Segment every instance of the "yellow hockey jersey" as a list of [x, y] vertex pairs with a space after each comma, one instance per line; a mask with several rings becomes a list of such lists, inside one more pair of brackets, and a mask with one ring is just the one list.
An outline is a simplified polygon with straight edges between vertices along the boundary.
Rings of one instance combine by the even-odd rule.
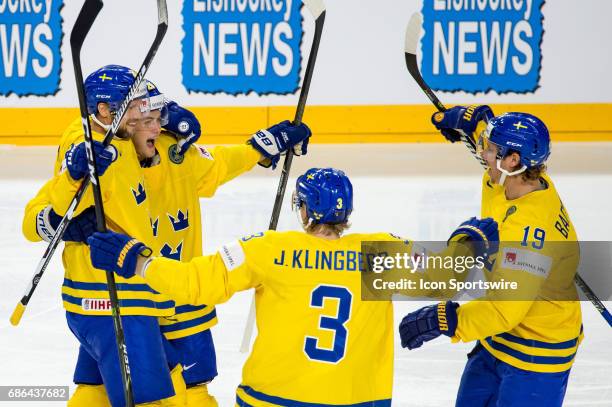
[[499, 223], [500, 247], [493, 270], [485, 276], [489, 281], [505, 279], [520, 283], [518, 291], [488, 292], [484, 300], [472, 301], [458, 308], [458, 325], [455, 338], [464, 341], [478, 340], [496, 358], [520, 369], [539, 372], [562, 372], [570, 368], [582, 337], [581, 310], [573, 280], [578, 266], [580, 256], [576, 232], [552, 182], [546, 174], [542, 176], [543, 189], [529, 193], [517, 199], [507, 200], [504, 187], [490, 183], [489, 175], [485, 173], [482, 190], [482, 217], [492, 217]]
[[[188, 261], [195, 257], [202, 255], [202, 232], [201, 215], [199, 197], [212, 197], [219, 186], [252, 168], [262, 156], [250, 146], [246, 145], [226, 147], [219, 146], [210, 151], [201, 146], [194, 145], [182, 156], [175, 154], [176, 139], [173, 135], [163, 132], [156, 141], [160, 163], [143, 169], [150, 208], [151, 223], [158, 253], [162, 256], [181, 261]], [[217, 323], [215, 306], [182, 304], [176, 304], [176, 315], [160, 318], [161, 330], [168, 339], [182, 338], [208, 329]]]
[[[130, 140], [115, 139], [112, 143], [117, 149], [119, 156], [100, 179], [107, 223], [114, 230], [129, 234], [150, 245], [154, 243], [149, 214], [149, 203], [143, 175], [133, 144]], [[111, 315], [110, 305], [105, 272], [91, 266], [89, 249], [86, 244], [67, 242], [62, 257], [65, 273], [62, 292], [64, 306], [67, 311], [88, 315]], [[41, 240], [37, 235], [35, 221], [37, 213], [50, 202], [57, 213], [63, 216], [80, 184], [74, 181], [62, 166], [63, 157], [70, 146], [84, 141], [81, 120], [77, 119], [67, 128], [60, 141], [53, 179], [46, 183], [33, 200], [28, 203], [24, 217], [23, 232], [29, 240]], [[174, 302], [167, 297], [154, 291], [140, 278], [126, 280], [117, 276], [116, 280], [122, 315], [137, 315], [168, 316], [174, 314]], [[93, 204], [93, 195], [90, 187], [75, 211], [75, 215]], [[101, 141], [103, 134], [93, 133], [94, 139]]]
[[327, 240], [300, 232], [268, 232], [251, 235], [226, 246], [214, 255], [194, 258], [190, 263], [179, 263], [171, 259], [157, 258], [151, 261], [146, 270], [146, 281], [153, 288], [183, 303], [200, 304], [216, 304], [228, 300], [235, 292], [255, 288], [257, 335], [252, 352], [243, 369], [243, 380], [237, 391], [237, 406], [262, 406], [310, 405], [325, 406], [391, 406], [393, 378], [393, 309], [391, 301], [361, 301], [361, 241], [397, 241], [388, 234], [351, 234], [336, 240]]

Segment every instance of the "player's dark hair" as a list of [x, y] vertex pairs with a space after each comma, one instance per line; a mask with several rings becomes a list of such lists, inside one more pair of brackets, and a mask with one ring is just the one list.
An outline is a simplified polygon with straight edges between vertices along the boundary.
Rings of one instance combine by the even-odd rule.
[[[546, 164], [541, 164], [534, 167], [528, 168], [523, 172], [521, 174], [521, 178], [525, 181], [535, 181], [539, 180], [542, 175], [542, 173], [546, 172]], [[511, 150], [503, 157], [505, 158], [515, 153], [517, 153], [520, 157], [521, 153], [515, 150]], [[511, 170], [514, 171], [518, 170], [523, 165], [519, 164]]]
[[541, 176], [546, 170], [546, 166], [545, 164], [541, 164], [541, 165], [531, 168], [527, 169], [526, 171], [521, 174], [523, 180], [526, 181], [535, 181], [539, 180]]
[[[539, 180], [541, 176], [547, 169], [546, 164], [541, 164], [531, 168], [526, 169], [522, 174], [521, 172], [521, 177], [523, 181], [535, 181]], [[520, 152], [514, 150], [510, 150], [506, 156], [506, 157], [514, 153], [518, 153], [520, 157]], [[515, 171], [522, 167], [521, 163], [511, 170]]]

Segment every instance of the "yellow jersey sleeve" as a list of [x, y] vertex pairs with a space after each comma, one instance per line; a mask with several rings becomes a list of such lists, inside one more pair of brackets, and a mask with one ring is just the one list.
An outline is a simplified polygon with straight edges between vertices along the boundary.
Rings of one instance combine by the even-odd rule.
[[48, 180], [41, 188], [33, 199], [28, 202], [24, 211], [24, 215], [22, 223], [22, 231], [27, 240], [33, 242], [38, 242], [43, 240], [39, 235], [37, 229], [37, 217], [40, 212], [50, 204], [49, 197], [49, 190], [53, 184], [53, 180]]
[[[402, 267], [395, 266], [379, 274], [373, 273], [367, 273], [364, 278], [366, 288], [380, 286], [380, 282], [373, 281], [382, 278], [387, 281], [394, 282], [407, 282], [403, 284], [396, 284], [402, 288], [394, 290], [384, 290], [377, 294], [375, 290], [371, 291], [375, 297], [383, 296], [379, 299], [384, 299], [392, 293], [408, 297], [426, 297], [440, 299], [452, 298], [457, 292], [450, 283], [451, 280], [464, 281], [469, 273], [469, 268], [461, 266], [463, 259], [475, 257], [470, 246], [459, 241], [453, 242], [443, 249], [438, 251], [433, 251], [416, 242], [405, 240], [390, 241], [386, 240], [380, 240], [378, 248], [374, 246], [377, 253], [384, 253], [388, 257], [404, 256], [404, 261]], [[408, 255], [409, 260], [405, 259], [404, 255]]]
[[247, 171], [251, 170], [260, 159], [260, 155], [255, 149], [248, 145], [226, 146], [219, 146], [214, 148], [210, 151], [202, 146], [194, 145], [185, 154], [193, 157], [186, 157], [191, 164], [193, 169], [193, 173], [197, 180], [197, 186], [198, 192], [201, 197], [209, 197], [213, 196], [218, 187]]
[[[66, 153], [72, 146], [83, 142], [83, 133], [78, 131], [81, 122], [80, 119], [73, 122], [69, 128], [74, 130], [65, 132], [60, 141], [54, 166], [54, 176], [44, 184], [33, 199], [26, 206], [22, 226], [23, 235], [30, 241], [37, 242], [42, 240], [37, 231], [37, 214], [46, 207], [51, 205], [57, 214], [62, 215], [67, 211], [68, 207], [80, 185], [81, 181], [76, 181], [72, 179], [64, 166], [64, 157]], [[82, 210], [94, 204], [91, 192], [87, 192], [83, 198], [74, 215], [75, 217]], [[92, 133], [95, 139], [102, 140], [103, 136], [96, 133]], [[110, 194], [106, 193], [104, 196], [108, 199]]]
[[[216, 254], [194, 258], [190, 262], [182, 263], [171, 259], [158, 257], [152, 260], [146, 269], [145, 279], [148, 285], [157, 291], [166, 294], [178, 302], [191, 305], [212, 304], [218, 304], [227, 301], [234, 293], [258, 286], [263, 281], [263, 274], [251, 258], [255, 251], [246, 247], [247, 243], [240, 241], [223, 246]], [[251, 252], [251, 256], [247, 256], [247, 252]]]

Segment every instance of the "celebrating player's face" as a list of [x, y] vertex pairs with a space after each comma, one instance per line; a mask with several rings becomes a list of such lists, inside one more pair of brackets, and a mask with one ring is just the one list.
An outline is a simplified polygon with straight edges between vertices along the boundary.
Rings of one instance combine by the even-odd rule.
[[154, 157], [156, 153], [155, 145], [155, 141], [158, 137], [161, 131], [161, 115], [159, 110], [155, 110], [144, 114], [142, 118], [138, 120], [135, 125], [135, 133], [132, 139], [139, 159], [141, 160]]
[[136, 130], [136, 127], [140, 120], [145, 117], [145, 113], [142, 113], [140, 107], [142, 102], [138, 100], [134, 100], [129, 105], [123, 118], [122, 119], [115, 135], [120, 138], [125, 139], [131, 138], [134, 134]]
[[481, 135], [479, 139], [479, 151], [482, 158], [484, 159], [488, 166], [488, 173], [490, 177], [492, 182], [496, 183], [500, 180], [501, 172], [497, 168], [497, 162], [498, 146], [488, 141], [488, 137], [485, 135]]

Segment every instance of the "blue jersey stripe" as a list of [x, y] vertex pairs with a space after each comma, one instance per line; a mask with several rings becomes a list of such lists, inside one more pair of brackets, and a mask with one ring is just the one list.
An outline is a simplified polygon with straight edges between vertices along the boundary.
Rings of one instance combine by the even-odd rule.
[[236, 404], [240, 407], [253, 407], [253, 406], [249, 404], [244, 401], [237, 395], [236, 396]]
[[[142, 307], [156, 309], [168, 309], [174, 307], [174, 301], [170, 301], [156, 302], [151, 300], [139, 299], [119, 299], [119, 307]], [[82, 302], [83, 298], [76, 297], [69, 295], [65, 293], [62, 293], [63, 300], [69, 303], [77, 305], [82, 307]], [[106, 298], [102, 298], [103, 300]]]
[[203, 324], [211, 320], [216, 317], [216, 310], [213, 309], [213, 311], [201, 317], [196, 318], [191, 320], [181, 322], [169, 325], [162, 325], [160, 326], [162, 333], [166, 333], [173, 332], [185, 329], [194, 327], [198, 325]]
[[[304, 402], [268, 395], [257, 391], [248, 386], [240, 385], [239, 388], [243, 390], [247, 394], [252, 397], [261, 401], [275, 404], [286, 407], [391, 407], [391, 399], [380, 400], [364, 402], [353, 404], [327, 404]], [[239, 400], [243, 403], [238, 405], [250, 406], [237, 396], [237, 401]]]
[[508, 333], [503, 333], [498, 335], [494, 335], [504, 339], [511, 342], [527, 346], [532, 347], [547, 349], [567, 349], [574, 348], [578, 342], [578, 338], [562, 342], [556, 343], [544, 342], [542, 341], [526, 339], [515, 336]]
[[[106, 283], [102, 283], [84, 282], [75, 281], [65, 278], [63, 284], [65, 286], [74, 289], [84, 290], [99, 291], [108, 291], [108, 287]], [[160, 294], [154, 290], [146, 284], [117, 283], [116, 285], [118, 291], [143, 291], [150, 292], [156, 294]]]
[[542, 364], [564, 364], [570, 362], [574, 359], [576, 353], [564, 357], [554, 356], [538, 356], [526, 354], [517, 350], [511, 348], [503, 344], [493, 341], [491, 337], [486, 338], [486, 340], [489, 345], [494, 349], [501, 352], [505, 353], [527, 363]]
[[182, 305], [176, 307], [176, 314], [180, 314], [189, 312], [202, 310], [206, 308], [208, 306], [206, 305], [200, 305], [196, 306], [190, 305]]

